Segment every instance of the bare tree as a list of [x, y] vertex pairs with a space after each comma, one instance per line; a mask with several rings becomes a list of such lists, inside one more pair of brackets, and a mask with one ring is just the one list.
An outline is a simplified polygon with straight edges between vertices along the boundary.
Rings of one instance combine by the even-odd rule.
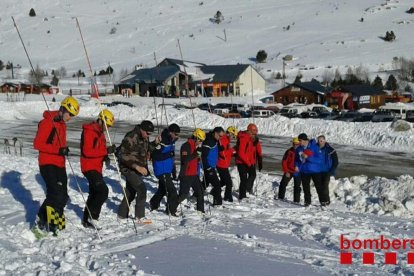
[[29, 81], [32, 83], [41, 83], [45, 75], [45, 72], [38, 66], [40, 65], [36, 65], [36, 67], [34, 71], [32, 70], [30, 71], [29, 76]]
[[322, 82], [323, 84], [327, 84], [332, 82], [334, 78], [334, 74], [330, 71], [332, 70], [325, 70], [323, 74], [322, 75]]

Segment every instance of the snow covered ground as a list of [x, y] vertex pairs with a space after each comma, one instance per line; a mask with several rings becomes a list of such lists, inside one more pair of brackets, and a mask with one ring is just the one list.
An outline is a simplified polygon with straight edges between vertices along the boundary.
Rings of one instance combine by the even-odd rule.
[[[373, 78], [378, 74], [382, 77], [388, 77], [387, 70], [393, 70], [392, 58], [401, 56], [412, 58], [413, 15], [405, 12], [413, 5], [411, 0], [369, 0], [361, 1], [339, 0], [318, 0], [300, 1], [280, 0], [242, 1], [226, 0], [192, 1], [156, 0], [152, 1], [136, 0], [55, 1], [52, 5], [48, 0], [24, 1], [18, 5], [12, 0], [2, 0], [0, 12], [0, 59], [22, 65], [22, 69], [15, 69], [16, 78], [26, 78], [29, 66], [10, 17], [14, 16], [33, 62], [48, 71], [65, 66], [69, 78], [80, 69], [89, 74], [76, 24], [75, 17], [79, 19], [94, 72], [105, 69], [110, 61], [118, 80], [121, 69], [131, 70], [135, 65], [153, 66], [155, 62], [153, 56], [156, 51], [158, 61], [166, 57], [180, 58], [177, 39], [181, 42], [184, 59], [210, 64], [254, 63], [257, 52], [263, 49], [268, 53], [267, 63], [258, 64], [258, 69], [268, 78], [273, 73], [282, 71], [282, 58], [287, 55], [293, 55], [293, 61], [287, 63], [286, 70], [288, 80], [293, 81], [299, 70], [305, 79], [322, 78], [326, 71], [333, 75], [337, 67], [344, 74], [350, 66], [354, 69], [361, 65], [367, 68]], [[214, 24], [210, 20], [219, 9], [225, 18], [221, 24]], [[386, 32], [393, 30], [397, 39], [391, 43], [381, 40]], [[29, 17], [29, 11], [33, 7], [37, 17]], [[12, 76], [9, 70], [1, 72], [5, 76]], [[223, 39], [225, 29], [227, 40]]]
[[[412, 175], [403, 175], [395, 179], [376, 177], [371, 179], [361, 176], [331, 180], [331, 192], [332, 204], [326, 211], [315, 205], [308, 208], [273, 199], [274, 193], [278, 191], [280, 177], [259, 172], [256, 184], [258, 194], [243, 202], [225, 203], [223, 207], [211, 208], [206, 217], [200, 217], [194, 209], [194, 203], [185, 201], [181, 207], [183, 216], [170, 219], [162, 210], [146, 214], [155, 221], [152, 225], [138, 226], [136, 235], [131, 220], [126, 224], [119, 223], [116, 218], [116, 210], [123, 196], [116, 171], [113, 164], [104, 171], [104, 178], [110, 190], [109, 198], [104, 205], [100, 221], [103, 227], [99, 233], [100, 239], [95, 231], [83, 228], [80, 223], [84, 206], [83, 197], [87, 197], [88, 185], [80, 171], [79, 160], [75, 157], [70, 158], [74, 171], [74, 175], [68, 168], [70, 200], [66, 208], [67, 227], [58, 238], [51, 237], [37, 242], [29, 229], [44, 198], [45, 186], [38, 170], [37, 159], [32, 156], [15, 156], [12, 149], [12, 155], [0, 153], [0, 275], [16, 274], [37, 275], [66, 274], [113, 275], [148, 275], [298, 275], [365, 274], [384, 275], [389, 274], [414, 275], [414, 266], [407, 263], [406, 250], [399, 251], [397, 265], [384, 264], [384, 251], [375, 250], [375, 265], [362, 265], [362, 250], [354, 250], [353, 265], [340, 265], [340, 237], [342, 233], [348, 238], [377, 238], [381, 235], [395, 239], [412, 239], [414, 234], [412, 220], [414, 213], [414, 180]], [[325, 122], [314, 120], [289, 120], [277, 118], [256, 120], [262, 133], [292, 136], [304, 130], [312, 135], [322, 133], [323, 123], [337, 129], [336, 133], [327, 135], [333, 141], [355, 143], [358, 133], [367, 128], [378, 137], [372, 135], [362, 142], [362, 146], [405, 150], [410, 151], [409, 142], [413, 135], [393, 133], [387, 124]], [[38, 96], [28, 96], [26, 102], [0, 102], [1, 113], [0, 130], [5, 129], [17, 121], [31, 119], [36, 123], [45, 107]], [[155, 114], [151, 104], [153, 99], [131, 98], [130, 101], [140, 108], [133, 109], [121, 105], [111, 108], [115, 115], [123, 120], [139, 123], [143, 119], [154, 119]], [[208, 128], [222, 124], [226, 126], [232, 122], [199, 110], [194, 110], [197, 126]], [[192, 127], [191, 111], [168, 108], [169, 121]], [[96, 102], [81, 98], [81, 117], [95, 118], [100, 106]], [[145, 180], [148, 190], [147, 199], [154, 194], [157, 184], [156, 179], [150, 177]], [[237, 171], [233, 168], [234, 196], [237, 197], [239, 183]], [[235, 120], [239, 127], [245, 127], [249, 120]], [[288, 188], [286, 198], [292, 200], [292, 183]], [[312, 189], [313, 201], [317, 205], [316, 191]], [[57, 107], [58, 103], [50, 103], [52, 109]], [[177, 99], [184, 104], [189, 99]], [[394, 141], [408, 141], [401, 145]]]
[[[351, 145], [393, 151], [413, 152], [414, 136], [413, 124], [409, 123], [411, 130], [397, 132], [391, 127], [391, 123], [351, 122], [332, 121], [312, 119], [287, 118], [277, 115], [269, 118], [255, 118], [254, 121], [258, 126], [260, 134], [267, 135], [293, 137], [303, 132], [307, 133], [309, 137], [315, 137], [324, 134], [329, 142], [346, 145]], [[110, 108], [118, 119], [138, 123], [142, 120], [149, 119], [155, 124], [157, 118], [159, 124], [166, 124], [166, 115], [169, 122], [193, 128], [196, 126], [205, 129], [211, 129], [217, 126], [227, 127], [234, 124], [240, 129], [245, 129], [252, 119], [228, 119], [197, 109], [192, 110], [186, 109], [177, 109], [167, 105], [167, 113], [158, 106], [163, 102], [161, 98], [156, 99], [157, 115], [154, 110], [154, 98], [139, 97], [125, 98], [121, 96], [101, 97], [100, 102], [123, 101], [133, 103], [136, 107], [128, 107], [124, 105], [118, 105]], [[1, 120], [30, 119], [40, 120], [46, 105], [39, 95], [27, 95], [27, 102], [0, 102], [0, 110], [4, 110], [0, 115]], [[79, 116], [95, 118], [102, 106], [95, 100], [90, 101], [88, 96], [79, 97], [81, 107]], [[188, 97], [180, 99], [164, 99], [165, 103], [177, 103], [185, 105], [190, 105]], [[60, 100], [65, 96], [56, 96], [57, 103], [50, 102], [53, 96], [48, 96], [49, 103], [51, 109], [58, 108]], [[240, 103], [249, 103], [252, 99], [235, 97], [231, 100]], [[193, 103], [205, 103], [208, 99], [202, 98], [192, 98]], [[218, 102], [231, 102], [230, 98], [220, 98], [212, 100]], [[0, 94], [0, 99], [6, 97]]]

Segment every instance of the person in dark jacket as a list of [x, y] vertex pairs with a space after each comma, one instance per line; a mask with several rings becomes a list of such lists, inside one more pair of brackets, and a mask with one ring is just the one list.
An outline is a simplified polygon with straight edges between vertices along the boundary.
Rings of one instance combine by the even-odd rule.
[[231, 126], [226, 129], [226, 134], [221, 137], [219, 141], [219, 155], [217, 165], [217, 170], [219, 174], [220, 178], [221, 187], [225, 186], [225, 192], [223, 200], [226, 201], [233, 202], [232, 189], [233, 184], [229, 169], [233, 155], [235, 154], [235, 150], [230, 144], [231, 140], [237, 138], [238, 131], [236, 127]]
[[179, 177], [180, 182], [179, 199], [179, 204], [187, 198], [189, 194], [190, 188], [192, 188], [194, 193], [193, 194], [197, 200], [197, 211], [204, 213], [204, 199], [203, 186], [200, 180], [200, 171], [201, 143], [205, 140], [206, 136], [205, 132], [197, 127], [193, 133], [191, 137], [181, 146], [180, 153], [180, 159], [181, 165]]
[[298, 137], [298, 139], [301, 145], [296, 149], [296, 153], [295, 160], [296, 171], [300, 171], [300, 175], [304, 192], [305, 206], [309, 206], [311, 203], [311, 195], [310, 184], [311, 180], [313, 180], [315, 187], [319, 187], [321, 180], [321, 159], [319, 151], [319, 147], [315, 139], [309, 140], [305, 133], [301, 133]]
[[322, 160], [321, 167], [321, 180], [318, 193], [319, 197], [320, 204], [323, 206], [327, 206], [330, 204], [329, 187], [330, 180], [331, 176], [335, 176], [335, 172], [338, 165], [338, 158], [336, 150], [326, 142], [326, 139], [324, 135], [318, 136], [318, 143], [320, 150], [319, 149]]
[[58, 231], [65, 228], [64, 208], [68, 200], [67, 185], [67, 177], [65, 165], [65, 158], [70, 153], [66, 143], [66, 123], [79, 113], [79, 103], [75, 98], [68, 96], [61, 103], [59, 111], [44, 111], [43, 118], [39, 123], [37, 132], [33, 142], [34, 148], [39, 151], [38, 161], [41, 175], [46, 184], [46, 197], [38, 212], [33, 231], [52, 231], [56, 236]]
[[211, 193], [213, 196], [213, 205], [222, 205], [221, 186], [216, 169], [218, 160], [219, 152], [219, 144], [218, 142], [223, 135], [225, 135], [224, 129], [221, 127], [216, 127], [210, 132], [206, 135], [206, 139], [203, 141], [202, 148], [202, 164], [204, 172], [206, 185], [212, 184], [212, 188]]
[[294, 182], [294, 203], [300, 203], [301, 184], [300, 173], [296, 171], [295, 164], [295, 160], [296, 150], [299, 146], [299, 139], [296, 137], [292, 139], [292, 146], [285, 153], [282, 160], [282, 168], [284, 173], [282, 179], [280, 183], [278, 194], [278, 199], [284, 200], [285, 198], [286, 187], [293, 176]]
[[102, 206], [108, 197], [108, 188], [103, 179], [102, 170], [104, 161], [108, 158], [108, 154], [114, 153], [115, 149], [115, 145], [106, 148], [106, 139], [105, 134], [106, 128], [112, 127], [114, 123], [114, 114], [106, 108], [99, 113], [97, 121], [83, 125], [83, 131], [81, 135], [81, 153], [80, 162], [82, 172], [89, 182], [89, 194], [84, 211], [83, 219], [82, 223], [84, 227], [99, 228], [98, 221]]
[[149, 155], [160, 141], [160, 137], [156, 137], [154, 141], [150, 143], [149, 138], [150, 134], [154, 131], [154, 127], [151, 121], [144, 120], [131, 131], [126, 134], [120, 146], [120, 167], [122, 175], [126, 177], [126, 188], [124, 197], [118, 209], [118, 219], [127, 219], [130, 210], [129, 206], [132, 200], [136, 199], [135, 212], [135, 217], [138, 223], [152, 223], [149, 219], [145, 218], [145, 206], [147, 189], [142, 178], [148, 175], [148, 161]]
[[175, 143], [177, 140], [180, 132], [180, 128], [177, 124], [173, 123], [161, 132], [161, 142], [154, 150], [151, 155], [153, 163], [154, 173], [159, 180], [159, 185], [158, 189], [151, 199], [150, 202], [150, 206], [151, 210], [155, 210], [159, 208], [160, 203], [163, 197], [167, 194], [167, 206], [166, 213], [176, 216], [176, 214], [178, 203], [178, 197], [176, 189], [172, 180], [172, 175], [175, 170], [174, 158], [175, 154]]
[[259, 171], [261, 171], [262, 167], [262, 152], [261, 145], [258, 139], [258, 130], [256, 124], [249, 124], [246, 131], [242, 131], [238, 132], [236, 148], [237, 149], [236, 156], [236, 163], [240, 178], [239, 196], [239, 200], [242, 200], [243, 198], [247, 198], [246, 191], [253, 195], [253, 186], [256, 176], [256, 163], [258, 163]]

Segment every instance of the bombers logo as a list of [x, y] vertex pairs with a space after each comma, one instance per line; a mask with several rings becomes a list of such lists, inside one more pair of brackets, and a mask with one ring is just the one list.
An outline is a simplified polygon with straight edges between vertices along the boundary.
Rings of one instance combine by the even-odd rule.
[[384, 264], [395, 265], [397, 264], [397, 251], [411, 251], [413, 252], [400, 252], [400, 253], [405, 253], [406, 257], [406, 262], [410, 265], [414, 264], [414, 239], [389, 239], [382, 235], [377, 238], [357, 239], [349, 239], [342, 235], [340, 237], [340, 264], [349, 265], [353, 263], [353, 254], [362, 251], [362, 263], [368, 265], [375, 264], [375, 258], [376, 256], [373, 251], [384, 254]]

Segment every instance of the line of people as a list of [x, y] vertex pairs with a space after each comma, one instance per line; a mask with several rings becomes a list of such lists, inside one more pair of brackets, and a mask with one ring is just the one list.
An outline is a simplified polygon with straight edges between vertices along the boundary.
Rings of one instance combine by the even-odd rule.
[[[256, 177], [256, 168], [262, 170], [262, 152], [256, 124], [249, 124], [246, 130], [238, 132], [237, 127], [231, 126], [226, 131], [221, 127], [216, 127], [207, 134], [198, 127], [180, 148], [180, 171], [178, 177], [175, 165], [175, 143], [179, 137], [180, 127], [176, 124], [171, 124], [150, 142], [149, 137], [154, 131], [154, 126], [151, 121], [144, 120], [132, 130], [126, 134], [118, 148], [113, 145], [107, 147], [105, 133], [109, 127], [113, 126], [115, 119], [111, 111], [104, 109], [99, 113], [96, 121], [83, 125], [80, 144], [81, 154], [80, 160], [81, 170], [89, 183], [89, 194], [84, 211], [82, 223], [85, 227], [98, 228], [98, 221], [102, 206], [108, 197], [108, 189], [102, 175], [103, 164], [110, 162], [109, 154], [116, 155], [121, 173], [127, 181], [123, 199], [118, 209], [118, 219], [126, 219], [130, 214], [130, 204], [135, 199], [135, 219], [140, 223], [150, 223], [145, 214], [145, 207], [147, 191], [143, 178], [149, 175], [148, 162], [152, 159], [154, 172], [159, 181], [158, 189], [149, 202], [151, 211], [158, 209], [163, 197], [167, 197], [166, 213], [176, 217], [178, 205], [189, 197], [190, 188], [194, 189], [193, 194], [197, 201], [197, 211], [204, 213], [204, 195], [208, 185], [212, 185], [211, 194], [213, 198], [212, 206], [222, 205], [222, 200], [233, 202], [232, 187], [233, 185], [229, 169], [234, 156], [240, 177], [239, 200], [246, 198], [246, 192], [253, 194], [253, 184]], [[39, 161], [40, 173], [46, 184], [46, 198], [39, 210], [34, 227], [36, 231], [50, 231], [56, 234], [65, 227], [64, 211], [68, 198], [65, 162], [69, 152], [66, 139], [66, 123], [79, 114], [79, 102], [69, 95], [61, 103], [58, 111], [45, 111], [34, 140], [34, 148], [39, 151]], [[180, 180], [180, 187], [178, 193], [172, 180]], [[224, 198], [220, 195], [225, 186]], [[204, 173], [201, 180], [201, 169]], [[232, 141], [237, 142], [231, 147]]]
[[335, 149], [327, 143], [324, 135], [320, 135], [317, 139], [309, 139], [305, 133], [301, 133], [298, 137], [294, 137], [292, 141], [292, 147], [287, 150], [284, 155], [282, 161], [282, 166], [284, 174], [280, 183], [277, 199], [285, 199], [286, 186], [292, 178], [294, 183], [293, 192], [293, 199], [294, 203], [300, 203], [301, 185], [304, 193], [304, 205], [308, 207], [311, 203], [311, 188], [310, 183], [312, 179], [315, 186], [321, 206], [326, 206], [330, 205], [329, 184], [331, 176], [335, 176], [335, 172], [338, 165], [338, 156]]

